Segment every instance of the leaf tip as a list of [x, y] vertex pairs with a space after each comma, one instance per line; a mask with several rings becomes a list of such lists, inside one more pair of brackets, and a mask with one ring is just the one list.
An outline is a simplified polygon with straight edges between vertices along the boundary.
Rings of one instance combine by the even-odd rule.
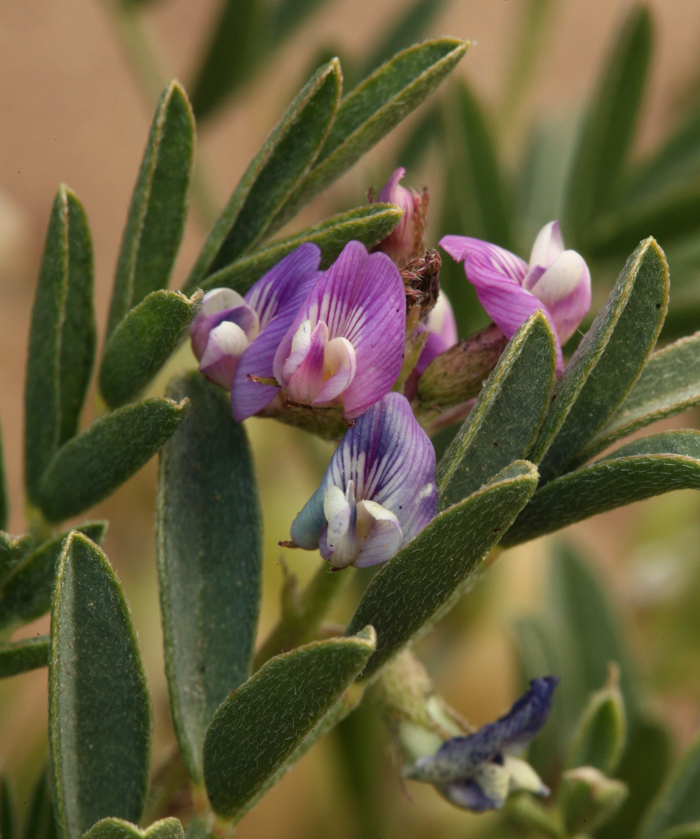
[[373, 652], [376, 647], [377, 639], [377, 633], [372, 625], [367, 625], [352, 637], [355, 642], [358, 642], [366, 646], [370, 652]]

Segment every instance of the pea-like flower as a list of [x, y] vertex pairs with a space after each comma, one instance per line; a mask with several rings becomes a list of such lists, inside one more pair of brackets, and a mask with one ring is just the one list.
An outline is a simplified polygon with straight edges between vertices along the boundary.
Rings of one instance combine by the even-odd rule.
[[359, 416], [389, 391], [401, 372], [405, 339], [406, 307], [404, 285], [396, 265], [383, 253], [368, 254], [361, 242], [352, 241], [347, 244], [338, 258], [312, 288], [274, 355], [273, 374], [288, 399], [295, 403], [316, 407], [341, 406], [345, 419], [350, 421]]
[[508, 338], [512, 337], [520, 326], [538, 309], [542, 309], [552, 325], [557, 341], [558, 373], [564, 368], [560, 348], [573, 334], [590, 307], [591, 299], [591, 283], [589, 270], [583, 258], [574, 250], [565, 250], [558, 222], [554, 221], [544, 226], [538, 235], [533, 246], [529, 264], [511, 252], [490, 243], [469, 237], [444, 236], [439, 243], [456, 261], [464, 261], [465, 275], [475, 287], [478, 298], [487, 313]]
[[[204, 296], [201, 309], [190, 328], [190, 334], [193, 351], [200, 363], [199, 369], [208, 378], [228, 390], [234, 389], [235, 373], [244, 357], [251, 362], [260, 376], [272, 376], [272, 361], [278, 345], [311, 287], [319, 277], [320, 250], [315, 244], [305, 243], [283, 259], [255, 283], [244, 297], [232, 289], [222, 288], [213, 289]], [[248, 381], [244, 375], [237, 385], [234, 414], [252, 415], [266, 405], [276, 394], [276, 388], [265, 388]], [[246, 414], [241, 404], [251, 395], [257, 407]]]
[[443, 743], [434, 755], [420, 758], [404, 772], [406, 777], [434, 785], [442, 795], [455, 805], [477, 812], [501, 808], [510, 792], [525, 790], [545, 797], [550, 792], [531, 767], [524, 761], [516, 757], [542, 729], [551, 709], [554, 690], [559, 680], [555, 675], [531, 680], [529, 690], [515, 702], [507, 714], [467, 736], [455, 737]]
[[401, 268], [414, 258], [422, 256], [425, 250], [424, 238], [428, 200], [426, 191], [421, 195], [414, 189], [407, 189], [399, 184], [407, 172], [404, 167], [399, 167], [393, 173], [380, 192], [377, 201], [394, 204], [404, 211], [404, 215], [391, 233], [376, 248], [385, 253]]
[[429, 336], [424, 345], [415, 368], [416, 372], [420, 375], [435, 358], [458, 342], [457, 326], [451, 305], [444, 291], [440, 291], [437, 302], [426, 318], [423, 325]]
[[436, 456], [431, 442], [416, 420], [405, 397], [393, 391], [365, 412], [346, 433], [332, 458], [320, 485], [292, 524], [291, 534], [294, 545], [309, 550], [320, 548], [321, 554], [336, 569], [349, 566], [364, 567], [386, 562], [405, 544], [417, 535], [437, 512], [437, 491], [435, 481]]

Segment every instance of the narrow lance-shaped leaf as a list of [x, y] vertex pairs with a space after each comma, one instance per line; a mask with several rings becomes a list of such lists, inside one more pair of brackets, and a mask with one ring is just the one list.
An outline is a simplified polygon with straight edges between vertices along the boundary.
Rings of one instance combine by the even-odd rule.
[[261, 797], [291, 765], [289, 759], [309, 735], [333, 709], [343, 693], [361, 671], [375, 647], [376, 636], [371, 626], [356, 635], [315, 642], [272, 659], [223, 702], [208, 729], [204, 749], [204, 762], [207, 793], [213, 808], [219, 815], [237, 820], [258, 801]]
[[404, 50], [376, 71], [342, 100], [331, 131], [316, 164], [294, 192], [278, 214], [270, 228], [270, 233], [278, 229], [318, 194], [347, 170], [430, 94], [464, 55], [470, 43], [446, 38], [429, 41]]
[[188, 191], [192, 172], [195, 137], [193, 116], [184, 90], [174, 80], [164, 91], [158, 104], [131, 201], [120, 250], [109, 314], [107, 332], [108, 338], [127, 313], [153, 291], [167, 287], [172, 269], [182, 238], [188, 205]]
[[58, 451], [46, 470], [40, 489], [40, 506], [49, 521], [58, 521], [76, 515], [106, 497], [140, 468], [156, 453], [181, 424], [189, 407], [187, 403], [176, 403], [166, 398], [152, 398], [132, 405], [128, 405], [95, 421], [87, 430], [71, 440]]
[[523, 457], [532, 443], [544, 416], [554, 381], [556, 361], [556, 349], [554, 335], [544, 315], [537, 311], [517, 332], [509, 343], [483, 389], [476, 404], [438, 465], [437, 476], [440, 509], [444, 510], [474, 492], [510, 463]]
[[554, 531], [597, 514], [637, 501], [677, 489], [700, 489], [700, 431], [676, 431], [652, 436], [627, 444], [607, 457], [552, 481], [537, 492], [503, 539], [504, 545], [515, 545]]
[[[36, 620], [50, 610], [55, 571], [68, 532], [64, 532], [41, 545], [23, 558], [21, 562], [0, 588], [0, 627], [9, 628]], [[85, 523], [75, 528], [96, 543], [101, 544], [107, 528], [107, 522], [103, 521]]]
[[465, 589], [477, 568], [530, 498], [537, 485], [537, 470], [532, 464], [518, 460], [501, 472], [486, 486], [438, 515], [426, 527], [377, 573], [366, 590], [346, 632], [351, 636], [363, 623], [375, 622], [378, 636], [377, 648], [363, 674], [363, 678], [369, 678], [392, 656], [423, 632], [448, 609]]
[[637, 379], [658, 337], [667, 309], [669, 284], [668, 267], [663, 253], [652, 237], [640, 244], [628, 260], [607, 302], [580, 344], [555, 387], [550, 408], [529, 457], [538, 464], [543, 481], [547, 481], [564, 470], [614, 413]]
[[626, 735], [626, 718], [624, 704], [621, 693], [615, 685], [611, 685], [593, 694], [579, 722], [567, 761], [567, 768], [586, 766], [591, 766], [608, 776], [612, 776], [618, 765], [625, 745]]
[[60, 186], [53, 205], [33, 308], [30, 334], [25, 397], [25, 481], [29, 500], [36, 504], [40, 482], [49, 462], [61, 444], [75, 433], [93, 363], [95, 340], [95, 329], [92, 302], [93, 271], [91, 238], [84, 211], [76, 196], [64, 186]]
[[209, 235], [191, 272], [184, 289], [188, 294], [201, 286], [206, 276], [224, 267], [255, 243], [269, 227], [271, 220], [316, 158], [327, 135], [337, 109], [342, 82], [339, 63], [335, 58], [316, 72], [292, 102], [247, 169]]
[[58, 822], [64, 839], [77, 839], [102, 817], [113, 816], [137, 822], [144, 806], [149, 774], [151, 730], [151, 709], [145, 674], [129, 612], [118, 581], [103, 552], [83, 534], [73, 533], [67, 540], [60, 560], [52, 609], [49, 673], [49, 723], [51, 771]]
[[377, 203], [333, 216], [318, 224], [291, 236], [272, 243], [268, 246], [236, 260], [230, 265], [208, 276], [201, 284], [204, 291], [221, 287], [230, 287], [243, 294], [267, 271], [300, 245], [306, 242], [317, 244], [322, 253], [321, 267], [325, 269], [334, 261], [349, 241], [354, 240], [359, 241], [369, 249], [380, 242], [395, 228], [402, 216], [402, 211], [389, 204]]
[[255, 643], [260, 596], [262, 563], [261, 515], [253, 466], [244, 428], [233, 420], [229, 403], [222, 391], [196, 373], [173, 382], [167, 393], [176, 400], [191, 399], [192, 408], [178, 433], [166, 444], [161, 455], [158, 506], [158, 564], [166, 665], [174, 721], [182, 755], [191, 777], [198, 783], [203, 783], [202, 749], [206, 730], [219, 704], [248, 677]]
[[0, 678], [4, 678], [47, 666], [49, 655], [49, 641], [48, 636], [39, 636], [39, 637], [26, 639], [5, 645], [0, 645]]
[[42, 772], [37, 781], [32, 796], [24, 832], [24, 839], [59, 839], [58, 827], [56, 822], [55, 811], [50, 788], [49, 772], [47, 767]]
[[567, 225], [578, 241], [586, 240], [588, 224], [600, 210], [614, 198], [615, 192], [620, 186], [621, 170], [634, 133], [642, 100], [651, 55], [652, 27], [649, 11], [641, 6], [634, 6], [609, 58], [598, 87], [588, 108], [588, 113], [580, 135], [578, 147], [568, 188]]
[[7, 776], [3, 774], [0, 778], [0, 836], [3, 839], [18, 839], [18, 834], [16, 829], [17, 823], [16, 815], [13, 796], [9, 785]]
[[154, 377], [187, 334], [188, 329], [201, 305], [202, 293], [196, 293], [189, 299], [179, 292], [159, 290], [151, 293], [129, 312], [116, 328], [107, 343], [101, 364], [99, 382], [101, 394], [110, 408], [116, 408], [136, 397]]
[[129, 822], [115, 818], [106, 818], [98, 822], [84, 835], [83, 839], [184, 839], [185, 833], [180, 821], [175, 818], [168, 818], [157, 821], [144, 830]]
[[13, 573], [23, 559], [31, 550], [34, 540], [31, 534], [25, 534], [18, 536], [12, 536], [4, 531], [0, 531], [0, 590], [4, 586], [6, 582]]

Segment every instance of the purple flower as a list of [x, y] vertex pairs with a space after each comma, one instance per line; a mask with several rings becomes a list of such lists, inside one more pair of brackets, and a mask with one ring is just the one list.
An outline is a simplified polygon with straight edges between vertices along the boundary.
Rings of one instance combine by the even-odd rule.
[[361, 242], [352, 241], [347, 244], [338, 258], [313, 287], [281, 341], [274, 356], [273, 374], [286, 396], [295, 403], [314, 406], [341, 405], [346, 420], [355, 419], [388, 392], [401, 372], [405, 339], [405, 294], [403, 282], [395, 264], [383, 253], [368, 254]]
[[565, 250], [558, 222], [554, 221], [542, 228], [533, 245], [529, 264], [507, 250], [481, 240], [458, 236], [445, 236], [439, 243], [456, 261], [464, 261], [466, 277], [475, 287], [478, 298], [486, 311], [507, 337], [511, 338], [519, 328], [535, 310], [542, 309], [551, 323], [557, 338], [558, 373], [564, 368], [560, 348], [572, 335], [589, 309], [591, 301], [591, 284], [589, 270], [583, 258], [575, 251]]
[[416, 420], [406, 398], [395, 392], [386, 395], [360, 417], [346, 433], [334, 454], [319, 487], [293, 522], [290, 535], [297, 546], [309, 550], [320, 548], [321, 554], [335, 569], [349, 566], [364, 567], [385, 562], [424, 528], [437, 512], [437, 491], [435, 483], [436, 456], [432, 444]]
[[247, 373], [252, 370], [260, 377], [272, 377], [272, 363], [276, 349], [311, 287], [319, 277], [320, 250], [315, 244], [305, 243], [288, 255], [256, 282], [244, 297], [229, 288], [214, 289], [205, 295], [201, 309], [190, 328], [193, 351], [200, 362], [200, 371], [209, 378], [232, 392], [232, 405], [235, 418], [240, 421], [264, 408], [276, 396], [277, 388], [261, 385], [247, 380]]
[[393, 173], [379, 194], [377, 201], [394, 204], [405, 212], [395, 229], [377, 246], [377, 250], [384, 252], [402, 269], [412, 258], [424, 255], [424, 236], [427, 208], [427, 192], [421, 196], [416, 190], [403, 188], [400, 183], [406, 172], [405, 167], [399, 167]]
[[444, 291], [440, 291], [437, 302], [424, 321], [424, 327], [428, 334], [427, 340], [424, 345], [415, 368], [418, 374], [422, 374], [432, 360], [458, 342], [457, 326], [451, 305]]
[[523, 789], [539, 795], [547, 795], [549, 791], [529, 765], [514, 756], [524, 749], [543, 727], [551, 709], [553, 693], [559, 680], [555, 675], [531, 680], [529, 690], [516, 701], [508, 713], [494, 722], [487, 724], [471, 735], [453, 738], [444, 742], [434, 755], [419, 758], [405, 773], [408, 778], [433, 784], [443, 796], [458, 806], [478, 812], [501, 808], [510, 792]]

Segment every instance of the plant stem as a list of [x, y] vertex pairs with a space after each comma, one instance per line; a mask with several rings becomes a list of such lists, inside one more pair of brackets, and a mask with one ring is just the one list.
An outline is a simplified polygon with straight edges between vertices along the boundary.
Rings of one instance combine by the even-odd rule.
[[332, 572], [325, 561], [303, 592], [296, 591], [295, 578], [288, 576], [283, 593], [283, 602], [282, 617], [255, 657], [254, 668], [256, 670], [272, 657], [313, 640], [321, 623], [340, 593], [344, 590], [352, 576], [350, 569]]

